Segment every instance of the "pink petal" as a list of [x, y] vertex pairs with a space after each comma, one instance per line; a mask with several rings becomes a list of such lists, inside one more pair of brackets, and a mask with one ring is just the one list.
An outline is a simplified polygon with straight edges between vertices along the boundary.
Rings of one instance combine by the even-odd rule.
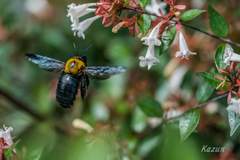
[[227, 100], [228, 105], [229, 104], [231, 100], [231, 92], [229, 92], [228, 99]]
[[225, 93], [229, 91], [230, 90], [223, 90], [216, 93], [216, 94], [220, 95]]
[[0, 148], [1, 149], [8, 149], [12, 146], [3, 146], [1, 147]]
[[173, 7], [180, 10], [183, 10], [187, 7], [184, 5], [177, 5]]
[[234, 91], [231, 92], [234, 93], [236, 95], [238, 93]]
[[213, 76], [216, 78], [221, 80], [225, 80], [221, 77], [216, 75]]
[[181, 30], [181, 23], [179, 21], [176, 28], [177, 31]]
[[222, 82], [215, 88], [217, 89], [224, 83]]
[[217, 69], [220, 71], [230, 74], [230, 71], [227, 69]]
[[137, 34], [139, 34], [139, 30], [137, 22], [135, 22], [135, 29]]

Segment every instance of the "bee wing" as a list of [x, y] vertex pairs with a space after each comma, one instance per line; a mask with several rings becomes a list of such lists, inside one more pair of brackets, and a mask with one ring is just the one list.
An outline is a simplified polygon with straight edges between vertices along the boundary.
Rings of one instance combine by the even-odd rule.
[[94, 67], [90, 66], [92, 67], [85, 67], [83, 70], [83, 72], [87, 74], [91, 79], [104, 80], [109, 78], [113, 75], [119, 74], [126, 71], [126, 68], [121, 66], [114, 67], [106, 66], [98, 66]]
[[45, 70], [52, 72], [56, 72], [63, 71], [65, 67], [65, 63], [55, 59], [44, 56], [43, 56], [36, 54], [25, 54], [29, 61], [34, 62], [32, 63], [38, 64], [39, 67]]

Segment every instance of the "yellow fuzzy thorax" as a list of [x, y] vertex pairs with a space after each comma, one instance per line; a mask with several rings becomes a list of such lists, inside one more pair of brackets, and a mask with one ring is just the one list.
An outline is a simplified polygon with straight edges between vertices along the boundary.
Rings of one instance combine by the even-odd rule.
[[81, 72], [83, 67], [85, 67], [85, 66], [84, 62], [80, 60], [77, 58], [72, 58], [70, 59], [66, 62], [66, 63], [64, 71], [66, 73], [68, 73], [80, 76], [82, 74]]

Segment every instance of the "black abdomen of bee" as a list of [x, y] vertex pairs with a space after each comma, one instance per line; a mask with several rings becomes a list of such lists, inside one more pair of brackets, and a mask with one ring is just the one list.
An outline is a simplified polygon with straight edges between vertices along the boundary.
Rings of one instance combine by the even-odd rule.
[[75, 102], [76, 95], [78, 92], [79, 85], [80, 79], [80, 77], [78, 76], [66, 73], [63, 72], [60, 77], [58, 83], [56, 93], [56, 99], [61, 106], [65, 108], [70, 108], [73, 104], [74, 100]]

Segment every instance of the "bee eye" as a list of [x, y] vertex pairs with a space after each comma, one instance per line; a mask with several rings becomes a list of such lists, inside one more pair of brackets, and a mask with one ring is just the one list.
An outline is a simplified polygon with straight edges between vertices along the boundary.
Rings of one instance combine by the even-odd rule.
[[74, 67], [75, 63], [75, 61], [71, 62], [71, 68]]

